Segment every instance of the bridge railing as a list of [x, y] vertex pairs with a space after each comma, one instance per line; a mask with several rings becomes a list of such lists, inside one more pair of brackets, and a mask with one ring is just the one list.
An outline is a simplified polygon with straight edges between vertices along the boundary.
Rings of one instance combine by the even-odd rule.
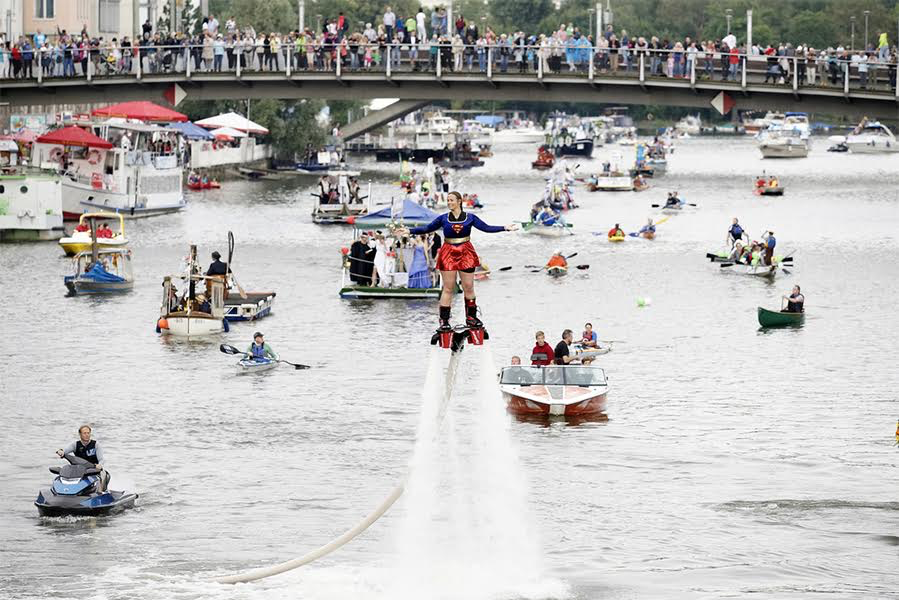
[[528, 46], [505, 44], [350, 44], [345, 40], [338, 44], [283, 44], [275, 49], [257, 44], [213, 45], [189, 45], [105, 46], [88, 50], [68, 49], [34, 50], [30, 60], [13, 61], [11, 52], [4, 50], [3, 62], [9, 61], [11, 78], [41, 83], [64, 79], [148, 78], [162, 74], [180, 74], [185, 77], [218, 75], [239, 77], [268, 73], [280, 73], [287, 77], [310, 73], [333, 73], [337, 78], [353, 74], [379, 73], [389, 78], [415, 73], [428, 73], [440, 79], [459, 76], [556, 78], [563, 77], [586, 79], [629, 78], [643, 82], [665, 80], [695, 84], [708, 80], [730, 81], [741, 87], [763, 85], [801, 89], [820, 87], [841, 88], [845, 92], [863, 90], [899, 95], [896, 59], [883, 60], [876, 58], [862, 61], [821, 51], [816, 57], [751, 55], [688, 49], [664, 50], [643, 48], [613, 49], [599, 47], [547, 44]]

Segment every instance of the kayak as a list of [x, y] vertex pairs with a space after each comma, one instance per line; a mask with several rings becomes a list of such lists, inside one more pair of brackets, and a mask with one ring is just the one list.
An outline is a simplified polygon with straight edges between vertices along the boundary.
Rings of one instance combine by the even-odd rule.
[[276, 361], [268, 358], [257, 359], [244, 358], [238, 361], [238, 373], [240, 374], [264, 372], [276, 368], [280, 364]]
[[759, 187], [755, 188], [755, 195], [774, 196], [781, 196], [784, 194], [785, 188], [781, 186], [775, 187], [767, 187], [762, 188]]
[[653, 240], [655, 236], [655, 232], [650, 231], [645, 231], [640, 234], [644, 239]]
[[803, 324], [805, 314], [802, 312], [773, 311], [758, 306], [757, 313], [759, 324], [763, 327], [773, 327], [795, 325]]
[[625, 235], [620, 235], [616, 236], [609, 236], [608, 238], [609, 242], [618, 243], [625, 241], [626, 237]]
[[553, 277], [561, 277], [567, 274], [568, 270], [567, 267], [561, 266], [554, 266], [550, 267], [547, 267], [546, 271], [549, 276]]

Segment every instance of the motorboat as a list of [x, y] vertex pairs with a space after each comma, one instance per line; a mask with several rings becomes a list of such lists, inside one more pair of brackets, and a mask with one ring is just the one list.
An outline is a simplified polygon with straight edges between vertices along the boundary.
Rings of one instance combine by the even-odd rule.
[[[97, 210], [120, 213], [129, 218], [156, 216], [182, 210], [186, 205], [182, 187], [183, 167], [178, 149], [177, 133], [162, 127], [149, 124], [111, 121], [91, 125], [100, 135], [72, 132], [81, 128], [74, 125], [36, 138], [32, 160], [36, 167], [56, 169], [61, 174], [63, 218], [67, 220], [76, 220], [84, 211]], [[169, 140], [163, 143], [156, 141], [164, 138]]]
[[496, 131], [493, 135], [493, 140], [495, 144], [524, 144], [543, 143], [546, 138], [546, 133], [541, 129], [536, 127], [531, 123], [521, 127], [507, 128]]
[[632, 191], [634, 188], [633, 180], [628, 173], [617, 172], [612, 172], [608, 174], [600, 174], [590, 178], [587, 183], [587, 187], [588, 191]]
[[743, 122], [743, 126], [745, 133], [755, 135], [767, 129], [772, 126], [778, 126], [784, 122], [785, 114], [775, 111], [769, 111], [762, 117], [757, 117]]
[[697, 115], [687, 115], [680, 120], [675, 126], [675, 130], [680, 133], [690, 136], [695, 136], [700, 135], [702, 127], [701, 118]]
[[314, 174], [336, 170], [346, 170], [346, 164], [341, 155], [335, 147], [329, 147], [314, 153], [310, 153], [303, 161], [297, 161], [294, 166], [299, 173], [310, 174]]
[[114, 231], [111, 237], [97, 237], [96, 242], [100, 248], [120, 248], [127, 245], [124, 228], [124, 216], [120, 213], [97, 212], [80, 214], [78, 225], [75, 230], [70, 236], [62, 238], [57, 242], [63, 249], [66, 255], [71, 257], [91, 249], [92, 245], [92, 233], [91, 228], [96, 226], [96, 221], [118, 221], [118, 231]]
[[566, 142], [561, 142], [554, 146], [555, 155], [560, 157], [573, 156], [581, 156], [587, 158], [591, 158], [594, 146], [594, 141], [592, 138], [578, 137], [574, 139]]
[[777, 129], [782, 132], [787, 132], [791, 135], [804, 140], [808, 139], [811, 133], [811, 129], [807, 113], [801, 112], [786, 112], [782, 122]]
[[73, 274], [64, 277], [64, 283], [68, 290], [70, 295], [83, 294], [100, 294], [125, 292], [133, 290], [134, 280], [132, 265], [132, 250], [125, 248], [98, 248], [96, 254], [91, 250], [79, 252], [73, 259]]
[[101, 492], [101, 472], [95, 464], [69, 453], [63, 456], [70, 464], [59, 467], [50, 467], [50, 472], [56, 475], [50, 488], [40, 490], [34, 504], [41, 516], [52, 517], [74, 516], [79, 517], [95, 517], [113, 514], [133, 507], [138, 497], [136, 493], [109, 490]]
[[461, 131], [468, 140], [470, 144], [482, 147], [490, 147], [494, 142], [494, 130], [484, 125], [475, 119], [463, 120]]
[[357, 218], [368, 214], [371, 207], [371, 183], [369, 183], [367, 195], [361, 196], [361, 189], [353, 173], [338, 171], [334, 171], [323, 177], [319, 185], [319, 192], [312, 195], [315, 199], [312, 211], [312, 221], [316, 224], [353, 224]]
[[439, 113], [435, 113], [427, 117], [424, 121], [421, 126], [416, 129], [416, 133], [451, 134], [453, 134], [459, 131], [459, 122], [452, 118]]
[[852, 134], [847, 136], [845, 143], [851, 153], [890, 153], [899, 152], [899, 144], [890, 129], [878, 121], [863, 121]]
[[609, 387], [603, 368], [583, 365], [518, 366], [506, 366], [501, 371], [499, 384], [509, 411], [517, 415], [577, 417], [605, 412]]
[[759, 140], [758, 148], [764, 158], [804, 158], [808, 156], [809, 150], [809, 146], [808, 141], [782, 130], [769, 130], [765, 136]]

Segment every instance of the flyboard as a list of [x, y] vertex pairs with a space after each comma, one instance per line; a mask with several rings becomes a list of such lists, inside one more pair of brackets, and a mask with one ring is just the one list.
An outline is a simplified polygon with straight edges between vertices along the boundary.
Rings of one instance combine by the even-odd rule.
[[[232, 584], [243, 583], [260, 580], [292, 570], [313, 562], [335, 551], [361, 534], [379, 519], [404, 494], [408, 473], [384, 501], [361, 521], [327, 544], [296, 558], [266, 567], [262, 567], [235, 574], [223, 576], [214, 579], [215, 583]], [[461, 353], [467, 343], [476, 346], [481, 346], [485, 340], [489, 340], [489, 335], [483, 325], [473, 326], [459, 325], [452, 327], [440, 328], [432, 335], [431, 345], [451, 350], [451, 357], [447, 368], [445, 386], [438, 412], [438, 420], [442, 421], [453, 394]]]

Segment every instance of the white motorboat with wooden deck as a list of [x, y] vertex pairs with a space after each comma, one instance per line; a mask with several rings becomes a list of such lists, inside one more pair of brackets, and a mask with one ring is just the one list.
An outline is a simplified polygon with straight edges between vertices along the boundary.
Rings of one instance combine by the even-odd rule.
[[603, 369], [599, 367], [580, 365], [552, 365], [547, 367], [535, 366], [507, 366], [502, 369], [499, 384], [509, 411], [518, 415], [578, 417], [605, 412], [608, 392], [608, 383]]

